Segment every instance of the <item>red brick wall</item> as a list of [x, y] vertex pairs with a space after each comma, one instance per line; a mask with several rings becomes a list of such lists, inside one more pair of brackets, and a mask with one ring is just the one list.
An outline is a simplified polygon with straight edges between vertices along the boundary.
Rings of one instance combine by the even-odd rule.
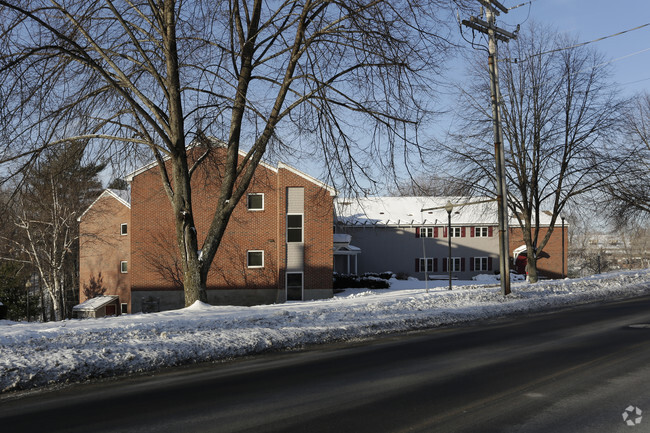
[[[128, 303], [130, 313], [130, 278], [131, 274], [130, 247], [131, 232], [130, 209], [114, 197], [104, 194], [82, 217], [80, 223], [80, 268], [79, 272], [80, 302], [84, 302], [86, 298], [83, 292], [84, 284], [88, 286], [91, 276], [98, 278], [100, 271], [103, 279], [103, 285], [106, 289], [105, 295], [118, 295], [120, 303]], [[128, 261], [128, 273], [121, 273], [120, 266], [121, 261]], [[121, 223], [128, 223], [128, 235], [121, 235]]]
[[[281, 176], [273, 169], [260, 165], [247, 193], [264, 193], [264, 211], [248, 211], [246, 194], [234, 211], [208, 276], [207, 290], [226, 289], [284, 289], [285, 236], [286, 186], [305, 186], [306, 211], [305, 216], [305, 232], [306, 266], [310, 268], [304, 279], [309, 279], [309, 287], [331, 288], [332, 270], [332, 197], [323, 189], [302, 177], [284, 169], [280, 169]], [[132, 263], [132, 290], [173, 290], [177, 289], [159, 270], [161, 261], [171, 264], [178, 258], [174, 224], [169, 200], [163, 191], [157, 167], [133, 177], [132, 186], [132, 216], [133, 220]], [[208, 228], [217, 203], [223, 170], [222, 163], [225, 150], [220, 149], [195, 173], [192, 181], [194, 214], [200, 248]], [[264, 268], [258, 269], [247, 268], [247, 250], [264, 250]]]
[[[279, 234], [279, 239], [285, 239], [286, 221], [286, 200], [287, 188], [294, 187], [304, 187], [304, 272], [303, 281], [305, 290], [331, 290], [333, 285], [333, 199], [329, 191], [286, 168], [280, 168], [278, 189], [282, 196], [281, 204], [279, 208], [279, 218], [282, 222]], [[286, 269], [286, 245], [284, 240], [281, 245], [282, 269]], [[281, 287], [284, 287], [284, 273], [282, 271], [280, 281]]]
[[[551, 278], [562, 278], [562, 230], [561, 226], [556, 226], [553, 231], [551, 236], [547, 244], [542, 251], [550, 257], [540, 257], [537, 262], [539, 274]], [[510, 253], [512, 259], [512, 254], [515, 249], [525, 244], [523, 237], [523, 233], [521, 227], [511, 227], [509, 235]], [[565, 276], [567, 271], [568, 241], [568, 227], [565, 226], [565, 233], [564, 270]], [[539, 240], [543, 239], [548, 232], [548, 228], [540, 228]]]

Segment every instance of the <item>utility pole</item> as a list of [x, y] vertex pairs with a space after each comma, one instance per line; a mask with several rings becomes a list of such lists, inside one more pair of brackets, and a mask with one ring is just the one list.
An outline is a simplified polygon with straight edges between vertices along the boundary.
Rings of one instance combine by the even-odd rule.
[[508, 223], [507, 187], [505, 169], [505, 156], [501, 130], [500, 95], [498, 77], [497, 56], [498, 58], [497, 39], [506, 42], [516, 38], [516, 34], [511, 33], [497, 27], [495, 23], [495, 17], [499, 14], [499, 10], [505, 14], [509, 11], [496, 0], [478, 0], [485, 9], [486, 21], [472, 16], [469, 20], [462, 20], [463, 25], [488, 35], [489, 41], [489, 51], [488, 62], [490, 77], [492, 112], [495, 151], [496, 173], [497, 182], [496, 182], [498, 209], [500, 262], [500, 275], [501, 289], [504, 296], [510, 294], [509, 238]]

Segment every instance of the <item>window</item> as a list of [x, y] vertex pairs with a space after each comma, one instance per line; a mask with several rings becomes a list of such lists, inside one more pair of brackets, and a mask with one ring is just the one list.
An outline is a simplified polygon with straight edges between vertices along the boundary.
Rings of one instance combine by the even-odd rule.
[[475, 237], [489, 237], [489, 231], [488, 227], [476, 227], [475, 230]]
[[452, 227], [451, 230], [451, 237], [461, 237], [461, 227]]
[[128, 234], [128, 230], [127, 223], [122, 223], [120, 227], [120, 231], [121, 235], [126, 235]]
[[303, 214], [288, 214], [287, 217], [287, 242], [303, 242]]
[[128, 304], [126, 303], [121, 303], [121, 314], [127, 314], [128, 312]]
[[264, 268], [264, 251], [258, 250], [251, 250], [247, 252], [247, 264], [248, 268]]
[[433, 259], [434, 258], [420, 258], [419, 269], [420, 272], [434, 272]]
[[476, 257], [472, 260], [474, 260], [474, 270], [477, 271], [485, 271], [489, 270], [488, 267], [488, 257]]
[[[451, 260], [452, 266], [451, 271], [454, 272], [459, 272], [463, 271], [461, 258], [457, 257], [452, 257]], [[445, 263], [449, 262], [449, 258], [445, 258]], [[450, 268], [446, 267], [446, 271]]]
[[121, 261], [120, 264], [120, 269], [121, 273], [127, 273], [128, 271], [128, 262], [126, 261]]
[[434, 237], [434, 228], [432, 227], [421, 227], [420, 230], [420, 237]]
[[287, 300], [303, 300], [302, 290], [303, 291], [303, 273], [286, 273], [286, 282]]
[[255, 211], [259, 211], [264, 210], [264, 194], [260, 193], [248, 193], [247, 204], [248, 210]]

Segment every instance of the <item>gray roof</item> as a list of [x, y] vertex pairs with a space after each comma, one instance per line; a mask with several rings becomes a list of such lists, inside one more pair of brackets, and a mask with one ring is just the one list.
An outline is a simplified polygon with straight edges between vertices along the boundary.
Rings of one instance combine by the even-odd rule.
[[[402, 226], [425, 225], [442, 225], [447, 223], [448, 214], [444, 207], [450, 201], [454, 206], [451, 216], [453, 225], [498, 225], [497, 204], [495, 200], [485, 197], [370, 197], [354, 199], [335, 199], [336, 217], [339, 223], [351, 226]], [[551, 218], [549, 214], [542, 213], [540, 220], [541, 225], [549, 225]], [[509, 225], [519, 225], [512, 216]]]
[[89, 299], [84, 302], [73, 307], [73, 311], [95, 311], [119, 299], [119, 296], [111, 295], [103, 295], [90, 299]]

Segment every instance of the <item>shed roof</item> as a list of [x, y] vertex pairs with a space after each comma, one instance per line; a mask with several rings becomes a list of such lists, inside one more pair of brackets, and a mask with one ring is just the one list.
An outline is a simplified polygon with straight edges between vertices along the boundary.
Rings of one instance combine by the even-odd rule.
[[119, 300], [119, 296], [113, 295], [103, 295], [90, 299], [89, 299], [84, 302], [73, 307], [73, 311], [96, 311], [101, 308], [117, 300]]

